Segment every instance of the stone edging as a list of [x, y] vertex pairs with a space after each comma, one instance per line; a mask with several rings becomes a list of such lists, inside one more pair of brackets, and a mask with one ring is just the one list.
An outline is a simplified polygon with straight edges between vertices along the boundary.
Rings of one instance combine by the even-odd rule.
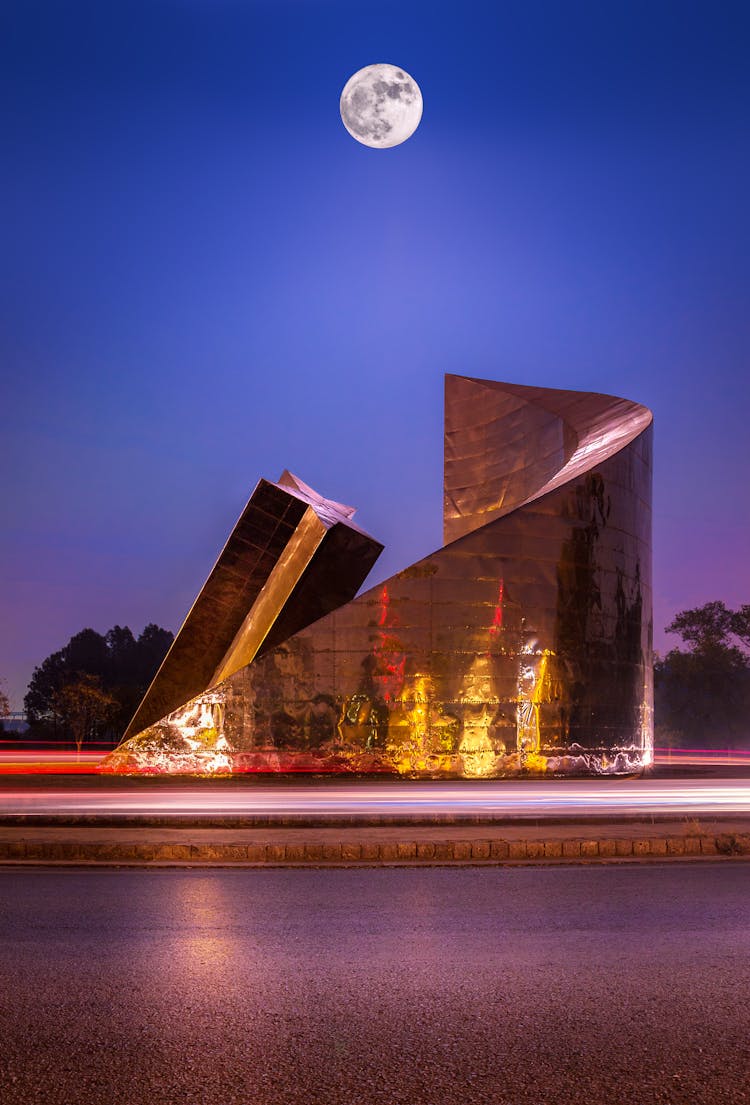
[[591, 839], [507, 840], [492, 838], [481, 840], [449, 840], [343, 841], [335, 843], [235, 843], [109, 842], [80, 840], [24, 840], [0, 841], [0, 864], [47, 863], [98, 864], [193, 864], [292, 865], [365, 864], [504, 863], [538, 861], [574, 862], [619, 859], [658, 859], [750, 856], [750, 834], [725, 833], [714, 836], [677, 836]]

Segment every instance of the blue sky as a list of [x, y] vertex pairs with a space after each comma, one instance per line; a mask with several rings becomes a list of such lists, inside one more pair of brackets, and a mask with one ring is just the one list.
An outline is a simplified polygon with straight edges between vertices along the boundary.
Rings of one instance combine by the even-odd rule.
[[[357, 521], [387, 545], [373, 582], [441, 544], [442, 375], [449, 372], [624, 395], [650, 405], [656, 416], [655, 617], [657, 635], [675, 611], [715, 598], [748, 603], [750, 264], [750, 7], [725, 3], [352, 3], [207, 0], [39, 3], [6, 1], [0, 13], [0, 102], [4, 116], [0, 236], [0, 367], [3, 420], [0, 674], [19, 708], [32, 667], [81, 628], [154, 622], [176, 629], [257, 479], [289, 468], [325, 495], [358, 506]], [[423, 90], [425, 115], [414, 137], [395, 150], [369, 150], [349, 138], [338, 115], [339, 92], [352, 72], [373, 61], [390, 61], [414, 75]]]

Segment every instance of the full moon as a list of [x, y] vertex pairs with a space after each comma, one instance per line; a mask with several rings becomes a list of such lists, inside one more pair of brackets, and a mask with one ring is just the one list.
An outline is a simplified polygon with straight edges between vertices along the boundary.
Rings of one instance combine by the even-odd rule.
[[421, 92], [415, 80], [403, 70], [389, 64], [380, 63], [370, 65], [358, 71], [348, 80], [341, 94], [340, 105], [341, 118], [349, 134], [362, 144], [374, 148], [388, 148], [401, 144], [413, 134], [421, 120], [423, 105]]

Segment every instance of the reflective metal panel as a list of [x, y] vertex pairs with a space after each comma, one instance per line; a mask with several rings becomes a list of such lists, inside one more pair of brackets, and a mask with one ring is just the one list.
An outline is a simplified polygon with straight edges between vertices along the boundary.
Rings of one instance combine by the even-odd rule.
[[454, 375], [445, 375], [444, 489], [444, 540], [445, 544], [565, 483], [620, 450], [652, 422], [651, 412], [638, 403], [606, 395], [508, 384]]
[[230, 675], [289, 636], [353, 597], [384, 547], [352, 523], [353, 509], [322, 498], [286, 470], [276, 485], [262, 479], [256, 487], [124, 736], [128, 739]]
[[276, 623], [285, 636], [229, 678], [118, 750], [109, 765], [112, 770], [141, 770], [154, 763], [162, 770], [242, 771], [379, 771], [424, 775], [498, 776], [522, 772], [627, 773], [651, 762], [651, 414], [638, 404], [608, 397], [448, 377], [446, 392], [446, 535], [460, 535], [429, 556], [295, 633], [286, 633], [282, 614]]

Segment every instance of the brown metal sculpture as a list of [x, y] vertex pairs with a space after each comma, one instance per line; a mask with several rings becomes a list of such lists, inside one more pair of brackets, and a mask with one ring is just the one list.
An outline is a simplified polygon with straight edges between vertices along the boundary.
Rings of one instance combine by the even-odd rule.
[[125, 734], [126, 741], [205, 690], [221, 682], [288, 637], [354, 597], [384, 547], [352, 523], [354, 509], [324, 499], [286, 470], [276, 484], [261, 479], [253, 492]]
[[[444, 547], [356, 598], [352, 597], [381, 546], [353, 527], [346, 509], [325, 501], [287, 475], [276, 485], [260, 483], [130, 727], [124, 742], [105, 763], [105, 770], [188, 772], [290, 771], [395, 772], [418, 776], [492, 777], [520, 773], [627, 773], [649, 764], [652, 756], [651, 626], [651, 412], [636, 403], [603, 395], [505, 384], [452, 375], [445, 377]], [[247, 538], [259, 510], [275, 522], [260, 556], [260, 536]], [[253, 562], [237, 550], [254, 547]]]

